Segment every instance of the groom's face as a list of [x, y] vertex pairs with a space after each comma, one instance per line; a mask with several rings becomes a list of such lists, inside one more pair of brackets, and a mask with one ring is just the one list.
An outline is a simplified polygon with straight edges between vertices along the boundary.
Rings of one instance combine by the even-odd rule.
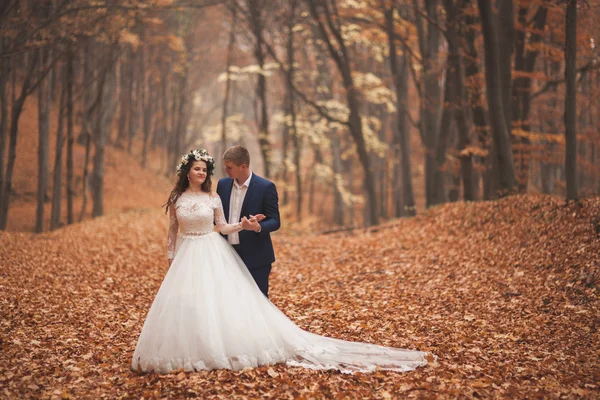
[[233, 161], [227, 161], [224, 163], [225, 167], [225, 171], [227, 175], [231, 178], [236, 180], [243, 176], [247, 167], [245, 164], [240, 165], [236, 165]]

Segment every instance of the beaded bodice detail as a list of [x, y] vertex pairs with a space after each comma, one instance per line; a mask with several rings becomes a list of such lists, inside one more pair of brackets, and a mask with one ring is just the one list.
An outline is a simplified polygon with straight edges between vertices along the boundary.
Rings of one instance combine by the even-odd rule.
[[185, 237], [202, 236], [212, 233], [215, 229], [219, 232], [226, 234], [232, 233], [241, 230], [241, 224], [228, 224], [225, 219], [221, 201], [219, 195], [203, 192], [197, 193], [186, 191], [179, 198], [174, 206], [170, 207], [169, 216], [168, 245], [168, 253], [169, 259], [173, 258], [175, 253], [177, 237]]
[[222, 220], [221, 223], [226, 223], [223, 215], [221, 203], [219, 196], [212, 196], [208, 193], [191, 193], [185, 192], [178, 200], [176, 206], [176, 216], [179, 226], [179, 235], [192, 234], [207, 234], [212, 232], [214, 227], [214, 223], [219, 216]]

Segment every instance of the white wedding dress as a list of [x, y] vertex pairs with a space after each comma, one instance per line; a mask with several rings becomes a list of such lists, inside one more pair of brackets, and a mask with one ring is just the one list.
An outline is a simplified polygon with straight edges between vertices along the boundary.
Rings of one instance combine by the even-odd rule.
[[206, 193], [192, 194], [186, 191], [178, 200], [175, 207], [171, 207], [168, 240], [169, 253], [174, 254], [173, 261], [148, 313], [133, 356], [132, 369], [138, 371], [168, 373], [182, 368], [187, 371], [223, 368], [237, 370], [278, 363], [321, 370], [335, 369], [345, 373], [368, 372], [378, 368], [396, 371], [408, 371], [424, 365], [435, 357], [428, 353], [329, 338], [310, 333], [299, 328], [262, 294], [238, 254], [220, 234], [214, 230], [214, 222], [218, 231], [225, 234], [241, 230], [240, 224], [227, 224], [224, 218], [220, 197]]

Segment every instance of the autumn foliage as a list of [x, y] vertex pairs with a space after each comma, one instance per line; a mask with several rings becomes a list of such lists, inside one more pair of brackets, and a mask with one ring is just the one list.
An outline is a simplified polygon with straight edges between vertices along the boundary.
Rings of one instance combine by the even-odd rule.
[[86, 221], [48, 234], [0, 233], [0, 314], [0, 393], [3, 398], [246, 398], [393, 398], [402, 397], [439, 398], [473, 397], [528, 398], [591, 398], [600, 395], [598, 323], [599, 307], [600, 199], [592, 198], [568, 205], [551, 197], [527, 195], [492, 202], [449, 204], [436, 208], [414, 218], [397, 220], [375, 228], [328, 235], [295, 235], [280, 233], [274, 237], [278, 260], [272, 274], [272, 301], [301, 327], [315, 333], [351, 340], [432, 351], [439, 357], [438, 363], [404, 374], [380, 372], [353, 375], [313, 371], [276, 365], [240, 372], [222, 370], [164, 375], [138, 375], [129, 369], [132, 353], [146, 313], [167, 270], [165, 251], [166, 216], [161, 210], [133, 211]]

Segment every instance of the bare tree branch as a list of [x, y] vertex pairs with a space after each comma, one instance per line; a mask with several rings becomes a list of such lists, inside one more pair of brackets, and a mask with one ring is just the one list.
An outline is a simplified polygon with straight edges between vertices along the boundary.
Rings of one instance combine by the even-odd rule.
[[[539, 90], [531, 94], [530, 99], [532, 100], [537, 97], [543, 94], [549, 90], [561, 84], [565, 83], [565, 77], [560, 79], [556, 79], [547, 81], [545, 85]], [[588, 72], [587, 71], [600, 69], [600, 64], [595, 60], [591, 60], [583, 66], [577, 69], [576, 74]]]
[[[348, 121], [343, 121], [332, 116], [328, 111], [327, 107], [325, 107], [308, 98], [305, 93], [299, 90], [297, 86], [291, 81], [291, 86], [295, 93], [305, 102], [315, 109], [320, 115], [328, 120], [328, 121], [338, 123], [345, 125], [348, 125]], [[280, 61], [276, 53], [273, 48], [269, 43], [265, 42], [266, 49], [269, 54], [282, 70], [287, 74], [289, 71], [286, 67], [283, 62]]]

